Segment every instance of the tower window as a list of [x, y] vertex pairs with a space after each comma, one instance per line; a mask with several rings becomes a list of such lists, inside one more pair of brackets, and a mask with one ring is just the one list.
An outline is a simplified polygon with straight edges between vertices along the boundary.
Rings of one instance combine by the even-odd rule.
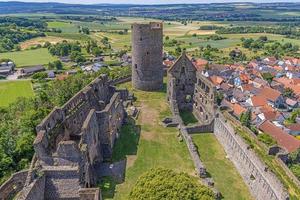
[[137, 70], [137, 64], [134, 65]]
[[142, 38], [140, 38], [140, 41], [142, 41]]
[[149, 55], [151, 53], [148, 52], [145, 54]]

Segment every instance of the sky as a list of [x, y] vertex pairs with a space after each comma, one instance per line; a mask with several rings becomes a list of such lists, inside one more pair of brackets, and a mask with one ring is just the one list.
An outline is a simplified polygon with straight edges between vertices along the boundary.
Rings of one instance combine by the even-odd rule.
[[257, 2], [261, 3], [268, 2], [300, 2], [300, 0], [245, 0], [247, 1], [239, 0], [170, 0], [121, 0], [0, 0], [0, 2], [13, 1], [34, 2], [57, 2], [66, 3], [91, 4], [104, 3], [125, 4], [167, 4], [174, 3], [172, 4], [183, 3], [214, 3], [235, 2]]

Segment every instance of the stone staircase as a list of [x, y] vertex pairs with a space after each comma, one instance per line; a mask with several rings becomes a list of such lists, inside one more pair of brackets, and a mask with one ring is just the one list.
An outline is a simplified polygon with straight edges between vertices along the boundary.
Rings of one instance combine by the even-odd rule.
[[79, 192], [80, 186], [79, 181], [78, 166], [74, 167], [72, 166], [60, 166], [58, 167], [54, 166], [50, 166], [52, 167], [47, 167], [43, 170], [46, 176], [44, 200], [79, 200], [79, 195], [78, 190]]

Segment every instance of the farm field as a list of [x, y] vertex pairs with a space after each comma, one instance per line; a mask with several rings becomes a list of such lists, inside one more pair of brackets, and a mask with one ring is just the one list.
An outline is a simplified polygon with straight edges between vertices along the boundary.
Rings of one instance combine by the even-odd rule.
[[191, 175], [194, 175], [195, 171], [186, 146], [184, 142], [180, 142], [177, 138], [178, 130], [175, 128], [164, 128], [160, 123], [161, 119], [172, 114], [171, 113], [165, 99], [166, 94], [165, 91], [157, 92], [143, 92], [131, 89], [131, 83], [127, 83], [120, 86], [120, 88], [127, 88], [134, 93], [137, 98], [135, 105], [139, 107], [140, 111], [139, 117], [135, 125], [126, 125], [122, 130], [121, 138], [115, 144], [113, 158], [115, 161], [127, 157], [127, 166], [125, 182], [112, 188], [116, 192], [104, 190], [105, 196], [104, 194], [105, 199], [114, 199], [118, 200], [123, 199], [127, 199], [129, 192], [141, 174], [154, 167], [163, 167], [173, 169], [178, 172], [185, 172]]
[[44, 48], [39, 48], [41, 49], [29, 50], [20, 51], [4, 53], [0, 53], [0, 59], [5, 58], [10, 59], [14, 61], [17, 67], [30, 66], [32, 65], [47, 64], [56, 60], [58, 59], [48, 53], [48, 49]]
[[10, 103], [15, 101], [18, 97], [32, 97], [34, 94], [32, 87], [32, 85], [30, 81], [25, 81], [22, 80], [18, 81], [0, 81], [0, 107], [4, 107], [9, 105]]
[[[193, 135], [193, 139], [197, 147], [203, 162], [206, 167], [208, 172], [212, 177], [214, 179], [216, 188], [221, 192], [225, 200], [251, 200], [252, 198], [249, 191], [242, 178], [238, 173], [231, 162], [226, 158], [226, 154], [221, 146], [218, 142], [214, 135], [210, 133], [205, 134]], [[226, 168], [226, 173], [223, 172]]]
[[67, 39], [65, 39], [61, 37], [58, 37], [49, 36], [45, 37], [40, 37], [32, 39], [26, 41], [21, 43], [20, 46], [22, 50], [28, 49], [29, 48], [33, 46], [40, 45], [38, 44], [43, 45], [44, 45], [46, 41], [47, 42], [51, 42], [49, 43], [54, 44], [61, 42]]
[[58, 21], [50, 21], [52, 22], [47, 22], [48, 26], [48, 28], [54, 28], [62, 30], [62, 33], [78, 33], [79, 30], [77, 26], [70, 22]]

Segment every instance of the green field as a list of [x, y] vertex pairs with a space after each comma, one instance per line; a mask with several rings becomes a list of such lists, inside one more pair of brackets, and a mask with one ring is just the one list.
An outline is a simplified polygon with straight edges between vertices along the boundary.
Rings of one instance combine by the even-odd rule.
[[18, 97], [31, 97], [34, 95], [31, 82], [29, 81], [0, 81], [0, 107], [7, 106], [11, 103], [15, 101]]
[[71, 22], [57, 21], [50, 21], [52, 22], [47, 22], [48, 26], [48, 28], [54, 28], [62, 30], [62, 33], [78, 33], [79, 31], [78, 27], [72, 23]]
[[121, 137], [115, 144], [113, 158], [115, 161], [127, 157], [127, 166], [125, 182], [116, 186], [115, 191], [108, 191], [104, 192], [105, 199], [126, 199], [131, 189], [137, 180], [139, 176], [151, 168], [159, 166], [172, 169], [178, 172], [185, 172], [191, 175], [194, 175], [195, 171], [187, 149], [184, 142], [180, 142], [177, 138], [178, 130], [175, 128], [165, 128], [159, 124], [162, 118], [171, 115], [169, 108], [165, 100], [166, 96], [166, 92], [144, 92], [133, 90], [131, 88], [131, 83], [120, 85], [120, 88], [125, 87], [133, 91], [137, 99], [135, 105], [139, 107], [141, 112], [135, 125], [127, 125], [123, 127]]
[[4, 53], [0, 53], [0, 59], [5, 58], [6, 58], [10, 59], [14, 61], [17, 67], [30, 66], [32, 65], [47, 64], [56, 60], [58, 59], [48, 53], [48, 49], [44, 48], [39, 48], [41, 49], [29, 50], [21, 51]]
[[212, 177], [214, 179], [216, 188], [221, 192], [225, 200], [248, 200], [252, 199], [247, 187], [243, 181], [242, 177], [239, 175], [234, 166], [226, 157], [226, 154], [221, 146], [213, 134], [208, 133], [206, 134], [193, 135], [193, 139], [197, 147], [203, 162], [206, 167], [208, 172]]

